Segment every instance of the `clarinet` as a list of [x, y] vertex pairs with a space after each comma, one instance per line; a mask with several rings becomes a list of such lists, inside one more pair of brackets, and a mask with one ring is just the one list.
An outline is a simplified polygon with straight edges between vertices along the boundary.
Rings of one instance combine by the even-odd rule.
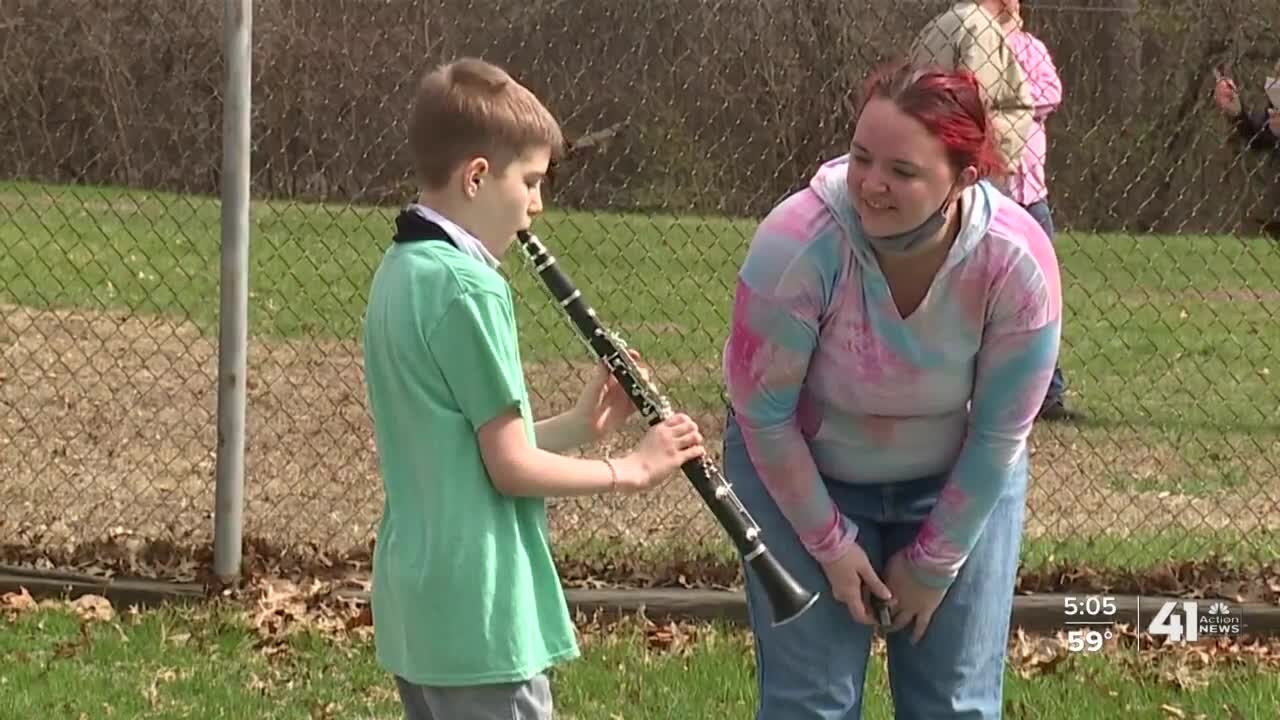
[[[818, 595], [802, 587], [777, 560], [760, 537], [761, 531], [718, 468], [705, 456], [685, 462], [681, 469], [732, 541], [743, 558], [759, 576], [770, 602], [774, 626], [780, 626], [798, 617], [816, 602]], [[526, 231], [519, 231], [517, 237], [525, 255], [551, 295], [562, 307], [593, 353], [604, 362], [650, 426], [660, 423], [672, 414], [670, 403], [643, 375], [628, 352], [626, 343], [616, 334], [605, 328], [577, 288], [536, 236]]]

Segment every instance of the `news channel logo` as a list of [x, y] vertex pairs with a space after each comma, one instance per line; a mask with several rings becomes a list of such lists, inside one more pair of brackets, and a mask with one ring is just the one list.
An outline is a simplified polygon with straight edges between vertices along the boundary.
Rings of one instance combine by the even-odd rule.
[[1154, 637], [1164, 637], [1169, 642], [1195, 642], [1203, 638], [1240, 636], [1246, 627], [1241, 610], [1222, 600], [1205, 600], [1165, 601], [1146, 627], [1147, 632]]

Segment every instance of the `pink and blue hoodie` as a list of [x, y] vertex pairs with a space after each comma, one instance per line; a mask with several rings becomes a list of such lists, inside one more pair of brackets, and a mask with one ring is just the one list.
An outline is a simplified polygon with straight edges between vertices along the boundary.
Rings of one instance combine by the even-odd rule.
[[811, 554], [821, 562], [841, 555], [854, 541], [858, 528], [836, 508], [824, 483], [892, 483], [945, 473], [945, 487], [906, 556], [917, 579], [933, 587], [948, 587], [973, 548], [994, 505], [1015, 474], [1057, 360], [1062, 307], [1058, 265], [1051, 242], [1029, 214], [989, 183], [981, 182], [963, 192], [961, 230], [922, 304], [905, 319], [900, 316], [871, 248], [859, 231], [846, 186], [847, 155], [824, 164], [807, 187], [784, 200], [760, 224], [738, 277], [732, 323], [723, 358], [727, 390], [750, 457], [763, 482]]

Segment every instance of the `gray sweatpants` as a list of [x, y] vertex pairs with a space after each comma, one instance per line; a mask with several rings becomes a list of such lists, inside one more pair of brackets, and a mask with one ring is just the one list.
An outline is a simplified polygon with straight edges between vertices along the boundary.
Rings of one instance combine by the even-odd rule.
[[405, 720], [552, 720], [553, 716], [549, 680], [545, 674], [539, 674], [525, 682], [459, 687], [441, 687], [416, 685], [397, 676], [395, 680], [405, 711]]

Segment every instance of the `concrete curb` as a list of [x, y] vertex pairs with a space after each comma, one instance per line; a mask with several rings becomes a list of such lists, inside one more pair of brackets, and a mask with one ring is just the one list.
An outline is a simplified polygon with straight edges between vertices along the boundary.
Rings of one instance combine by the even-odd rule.
[[[1036, 633], [1050, 633], [1078, 628], [1090, 628], [1101, 631], [1109, 624], [1126, 624], [1134, 628], [1147, 626], [1166, 602], [1183, 601], [1180, 597], [1116, 595], [1097, 593], [1015, 595], [1011, 619], [1013, 627]], [[711, 620], [723, 620], [739, 624], [747, 624], [747, 610], [742, 592], [658, 588], [638, 590], [605, 590], [567, 589], [566, 594], [570, 606], [589, 615], [598, 611], [607, 616], [644, 612], [647, 617]], [[1280, 636], [1280, 607], [1259, 603], [1240, 603], [1228, 601], [1231, 617], [1242, 617], [1247, 632], [1254, 635]], [[1202, 615], [1211, 599], [1199, 599]], [[1067, 606], [1079, 608], [1074, 614], [1068, 615]], [[1102, 598], [1107, 598], [1105, 611]]]
[[[676, 588], [647, 588], [631, 590], [566, 588], [566, 595], [571, 611], [611, 618], [643, 612], [649, 619], [718, 620], [745, 626], [747, 613], [743, 592]], [[1180, 597], [1115, 595], [1096, 593], [1019, 595], [1014, 598], [1012, 625], [1029, 632], [1044, 633], [1062, 632], [1074, 626], [1102, 629], [1109, 623], [1146, 626], [1165, 602], [1185, 600]], [[15, 592], [24, 586], [33, 597], [73, 598], [88, 594], [102, 595], [116, 605], [148, 607], [169, 603], [196, 603], [207, 599], [206, 589], [198, 584], [122, 578], [111, 579], [72, 573], [39, 571], [0, 565], [0, 594]], [[1280, 607], [1262, 603], [1239, 603], [1228, 601], [1233, 617], [1242, 617], [1248, 635], [1280, 636]], [[368, 601], [367, 593], [360, 591], [339, 591], [341, 598]], [[1069, 617], [1065, 610], [1070, 599], [1082, 611]], [[1108, 597], [1115, 613], [1104, 613], [1100, 599]], [[1202, 605], [1213, 599], [1198, 599]]]

